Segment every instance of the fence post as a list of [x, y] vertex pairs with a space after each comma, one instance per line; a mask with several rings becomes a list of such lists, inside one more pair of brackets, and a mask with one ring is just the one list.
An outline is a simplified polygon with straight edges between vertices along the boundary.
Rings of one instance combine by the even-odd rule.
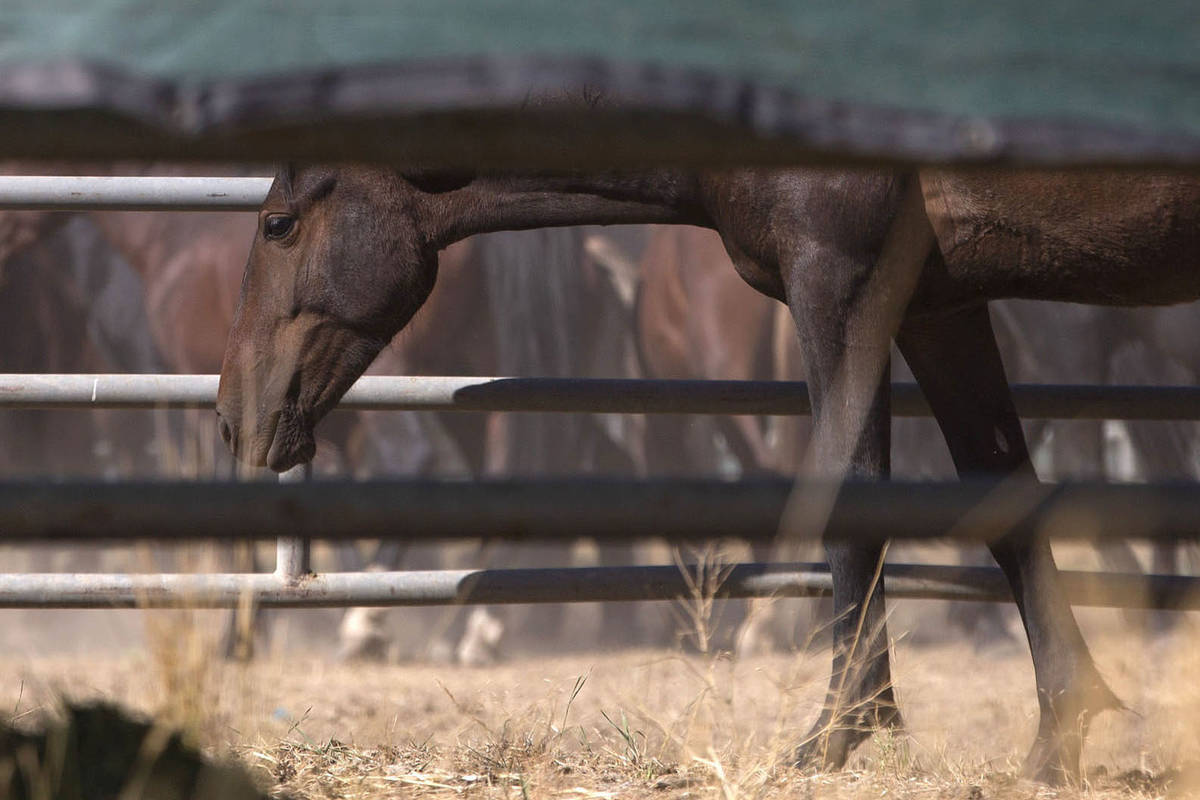
[[[311, 540], [303, 537], [278, 537], [275, 574], [288, 583], [296, 583], [303, 577], [312, 573], [311, 564]], [[301, 482], [311, 480], [312, 474], [312, 464], [308, 462], [281, 473], [279, 477], [279, 483]]]

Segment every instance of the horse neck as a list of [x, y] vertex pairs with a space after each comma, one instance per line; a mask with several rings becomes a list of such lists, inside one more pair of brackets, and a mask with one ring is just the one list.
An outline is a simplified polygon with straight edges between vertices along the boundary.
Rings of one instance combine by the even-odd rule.
[[656, 170], [637, 173], [612, 173], [524, 176], [493, 176], [476, 179], [463, 188], [432, 197], [427, 225], [433, 232], [432, 239], [441, 247], [479, 233], [583, 225], [669, 223], [711, 225], [700, 201], [698, 177], [688, 173]]

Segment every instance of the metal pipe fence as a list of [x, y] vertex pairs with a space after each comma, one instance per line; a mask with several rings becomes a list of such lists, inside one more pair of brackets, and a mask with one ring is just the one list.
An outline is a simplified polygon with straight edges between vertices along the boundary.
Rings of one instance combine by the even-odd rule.
[[67, 211], [102, 210], [225, 211], [235, 210], [257, 211], [264, 201], [273, 179], [268, 177], [104, 176], [0, 176], [0, 208], [11, 209]]
[[[1189, 486], [1051, 486], [979, 484], [891, 484], [796, 487], [784, 480], [736, 484], [708, 481], [566, 481], [364, 484], [0, 484], [0, 540], [278, 538], [275, 573], [227, 575], [0, 575], [0, 607], [131, 607], [186, 604], [234, 607], [248, 596], [264, 606], [404, 605], [666, 599], [688, 595], [691, 586], [676, 567], [311, 574], [311, 538], [454, 538], [483, 535], [517, 539], [583, 536], [620, 541], [661, 535], [680, 542], [732, 537], [763, 541], [796, 534], [792, 512], [799, 498], [836, 497], [822, 537], [989, 539], [1015, 530], [1083, 537], [1193, 537], [1200, 534], [1200, 492]], [[614, 413], [807, 414], [811, 411], [804, 383], [542, 379], [538, 378], [365, 377], [351, 389], [342, 407], [387, 410], [526, 411]], [[42, 210], [258, 210], [272, 178], [0, 176], [0, 207]], [[206, 408], [214, 404], [218, 376], [0, 374], [0, 408]], [[1200, 389], [1178, 387], [1015, 386], [1014, 399], [1022, 416], [1038, 418], [1200, 420]], [[1063, 573], [1073, 603], [1156, 608], [1199, 608], [1197, 578]], [[895, 596], [973, 600], [1010, 599], [999, 569], [890, 565], [885, 569], [889, 592]], [[813, 564], [734, 565], [717, 593], [721, 597], [812, 596], [830, 591], [829, 574]], [[893, 386], [893, 411], [899, 416], [927, 416], [929, 409], [914, 383]]]
[[[180, 607], [238, 608], [248, 600], [261, 606], [298, 608], [359, 606], [416, 606], [469, 604], [560, 603], [627, 601], [662, 601], [693, 597], [696, 574], [684, 575], [693, 567], [646, 566], [539, 569], [463, 570], [316, 574], [293, 580], [277, 573], [141, 575], [113, 574], [44, 574], [0, 575], [0, 608], [147, 608]], [[1064, 589], [1072, 604], [1084, 606], [1200, 610], [1200, 578], [1063, 571]], [[888, 596], [915, 599], [1005, 602], [1012, 596], [1000, 570], [981, 567], [889, 564], [883, 568]], [[750, 563], [730, 566], [713, 592], [714, 599], [829, 596], [833, 584], [827, 565], [812, 563]]]
[[86, 482], [0, 484], [0, 541], [167, 541], [287, 538], [336, 540], [397, 539], [414, 542], [469, 538], [539, 541], [584, 537], [607, 542], [629, 542], [654, 537], [685, 544], [732, 538], [764, 543], [850, 539], [865, 541], [941, 539], [984, 542], [1016, 533], [1095, 541], [1120, 538], [1177, 539], [1200, 537], [1200, 489], [1191, 484], [1047, 484], [1026, 480], [1003, 482], [806, 482], [797, 484], [786, 478], [727, 481], [710, 479], [590, 479], [416, 480], [377, 482], [313, 481], [309, 483], [108, 483]]
[[[773, 415], [806, 415], [812, 412], [805, 382], [596, 379], [428, 376], [364, 376], [348, 391], [338, 407], [361, 410], [390, 410]], [[219, 375], [47, 374], [0, 374], [0, 409], [97, 408], [112, 409], [163, 408], [214, 408]], [[1144, 420], [1200, 420], [1200, 387], [1111, 386], [1018, 384], [1012, 387], [1017, 410], [1025, 418]], [[897, 383], [892, 386], [892, 414], [903, 417], [929, 416], [931, 411], [916, 383]]]

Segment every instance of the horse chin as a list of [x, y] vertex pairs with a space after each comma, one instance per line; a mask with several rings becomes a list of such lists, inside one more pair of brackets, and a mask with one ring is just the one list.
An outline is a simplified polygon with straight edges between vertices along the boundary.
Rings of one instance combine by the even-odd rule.
[[293, 411], [286, 411], [280, 414], [271, 443], [265, 458], [266, 466], [275, 472], [280, 473], [311, 460], [315, 454], [316, 445], [312, 427], [306, 424], [301, 415]]

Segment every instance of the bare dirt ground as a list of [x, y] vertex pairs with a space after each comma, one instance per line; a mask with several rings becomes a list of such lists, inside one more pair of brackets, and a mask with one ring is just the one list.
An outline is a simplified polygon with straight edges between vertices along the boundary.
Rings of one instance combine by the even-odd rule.
[[1096, 612], [1084, 622], [1100, 666], [1130, 711], [1105, 715], [1093, 726], [1086, 754], [1087, 785], [1054, 791], [1019, 780], [1019, 764], [1034, 734], [1036, 709], [1031, 666], [1024, 645], [979, 652], [960, 642], [917, 646], [895, 625], [895, 678], [908, 725], [908, 736], [877, 735], [842, 773], [803, 776], [788, 766], [787, 753], [813, 720], [828, 674], [827, 650], [741, 659], [650, 650], [515, 659], [486, 669], [415, 664], [341, 665], [313, 653], [283, 653], [246, 666], [218, 661], [211, 614], [168, 612], [109, 612], [143, 628], [139, 643], [97, 654], [49, 655], [10, 650], [0, 656], [0, 710], [28, 721], [47, 711], [62, 697], [112, 699], [181, 726], [208, 749], [242, 760], [276, 794], [316, 798], [436, 797], [597, 798], [953, 797], [968, 800], [996, 797], [1159, 797], [1200, 791], [1200, 685], [1195, 678], [1200, 656], [1200, 627], [1187, 616], [1170, 636], [1149, 638], [1117, 622], [1112, 612]]

